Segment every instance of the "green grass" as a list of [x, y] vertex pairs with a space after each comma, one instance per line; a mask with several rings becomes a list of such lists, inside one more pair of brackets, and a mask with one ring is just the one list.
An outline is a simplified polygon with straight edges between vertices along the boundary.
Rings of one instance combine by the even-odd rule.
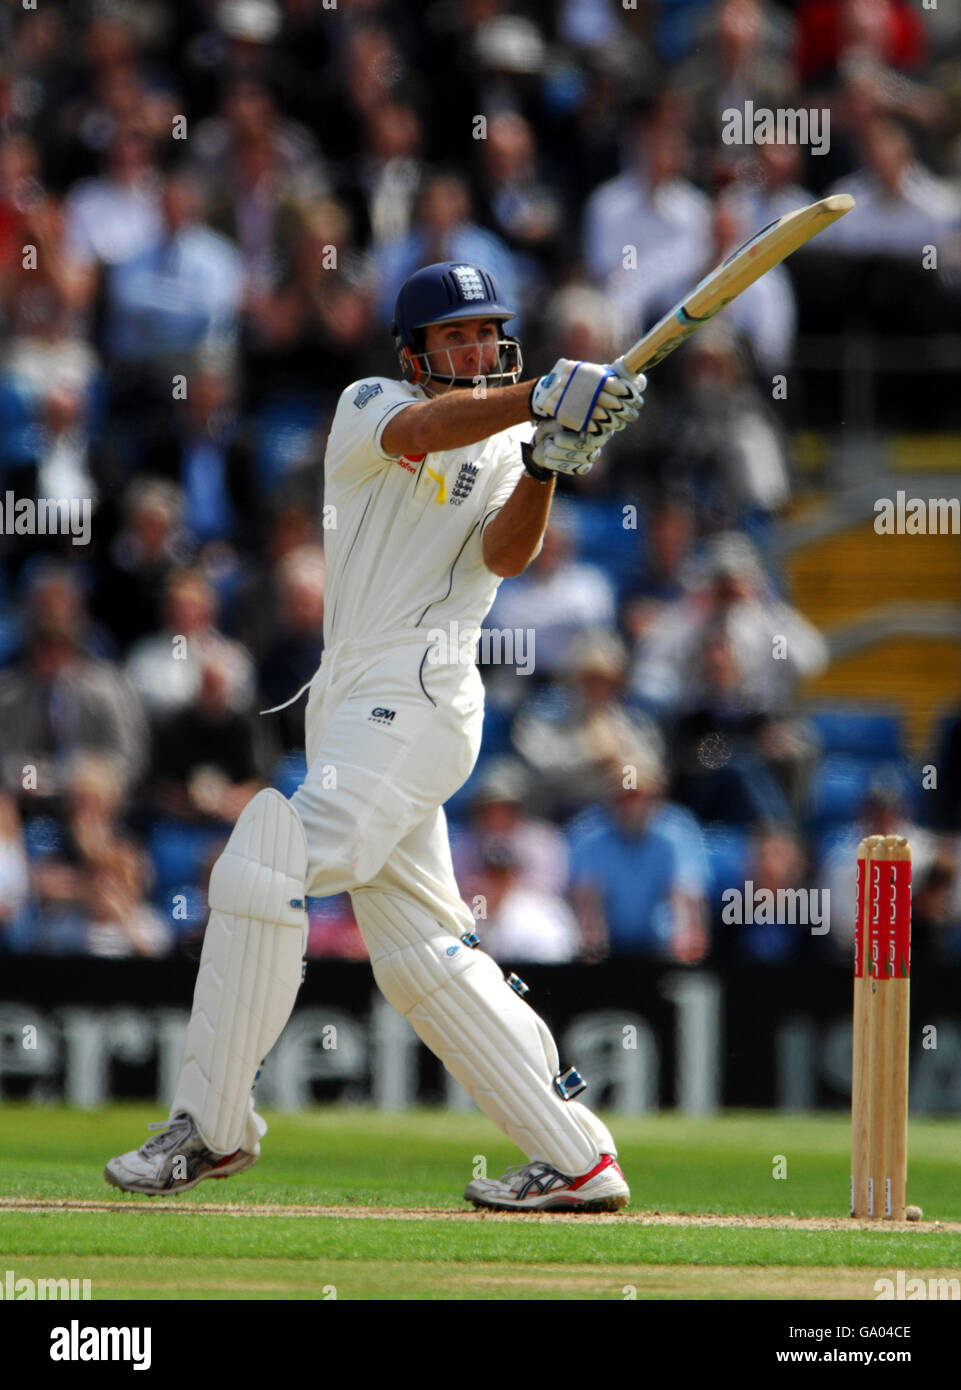
[[[108, 1211], [0, 1210], [0, 1262], [19, 1276], [92, 1278], [94, 1298], [322, 1299], [333, 1285], [341, 1298], [622, 1299], [627, 1285], [641, 1298], [874, 1298], [874, 1279], [904, 1268], [913, 1275], [957, 1274], [961, 1266], [961, 1234], [928, 1223], [961, 1220], [961, 1187], [956, 1180], [961, 1123], [911, 1122], [909, 1199], [925, 1208], [919, 1229], [803, 1229], [647, 1224], [619, 1219], [455, 1219], [468, 1209], [460, 1194], [481, 1154], [491, 1174], [518, 1160], [516, 1153], [481, 1116], [428, 1111], [391, 1115], [343, 1106], [273, 1117], [260, 1164], [248, 1173], [222, 1183], [206, 1182], [179, 1197], [174, 1211], [161, 1199], [133, 1199], [102, 1182], [104, 1159], [141, 1142], [154, 1111], [120, 1105], [95, 1113], [7, 1104], [0, 1108], [0, 1199], [106, 1202]], [[612, 1121], [633, 1193], [631, 1212], [843, 1217], [847, 1206], [850, 1129], [845, 1117], [729, 1114], [707, 1121], [664, 1115]], [[270, 1207], [356, 1207], [359, 1217], [262, 1212]], [[362, 1216], [364, 1208], [429, 1209], [453, 1218]], [[777, 1154], [787, 1159], [787, 1179], [772, 1176]]]

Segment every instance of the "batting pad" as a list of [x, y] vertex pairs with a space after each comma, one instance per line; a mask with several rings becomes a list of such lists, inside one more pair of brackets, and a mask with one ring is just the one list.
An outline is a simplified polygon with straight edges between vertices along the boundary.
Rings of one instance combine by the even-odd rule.
[[253, 1110], [251, 1092], [261, 1064], [287, 1023], [300, 986], [307, 933], [305, 890], [308, 850], [303, 826], [294, 806], [274, 789], [261, 790], [244, 809], [211, 873], [208, 898], [210, 910], [188, 1029], [184, 1061], [171, 1113], [186, 1111], [193, 1117], [206, 1144], [217, 1153], [231, 1153], [239, 1147], [254, 1153], [267, 1126]]
[[366, 942], [377, 984], [390, 1003], [409, 1020], [418, 1035], [493, 1122], [506, 1133], [531, 1160], [543, 1160], [571, 1177], [591, 1170], [603, 1153], [617, 1154], [610, 1131], [578, 1101], [563, 1101], [552, 1084], [560, 1066], [554, 1041], [543, 1020], [511, 989], [493, 958], [447, 934], [414, 901], [364, 888], [351, 894], [355, 915]]

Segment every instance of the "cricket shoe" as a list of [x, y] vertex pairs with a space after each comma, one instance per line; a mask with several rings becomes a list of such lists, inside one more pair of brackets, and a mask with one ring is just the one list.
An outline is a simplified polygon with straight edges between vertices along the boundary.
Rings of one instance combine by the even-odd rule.
[[163, 1131], [148, 1139], [140, 1148], [111, 1159], [103, 1171], [108, 1183], [128, 1191], [151, 1195], [171, 1195], [191, 1188], [205, 1178], [224, 1178], [251, 1167], [260, 1156], [239, 1149], [228, 1155], [217, 1154], [207, 1147], [198, 1132], [193, 1118], [184, 1112], [166, 1121], [150, 1124], [148, 1128]]
[[612, 1154], [604, 1154], [594, 1168], [584, 1175], [568, 1177], [544, 1162], [536, 1161], [508, 1169], [502, 1180], [476, 1179], [465, 1190], [465, 1198], [479, 1207], [510, 1211], [529, 1211], [590, 1212], [617, 1211], [627, 1204], [631, 1192]]

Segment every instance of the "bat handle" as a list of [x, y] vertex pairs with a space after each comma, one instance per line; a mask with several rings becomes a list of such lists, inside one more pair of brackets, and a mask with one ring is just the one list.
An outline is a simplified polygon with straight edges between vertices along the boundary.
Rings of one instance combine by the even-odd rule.
[[632, 370], [628, 364], [625, 356], [619, 356], [610, 364], [612, 368], [618, 375], [627, 380], [634, 381], [639, 373]]

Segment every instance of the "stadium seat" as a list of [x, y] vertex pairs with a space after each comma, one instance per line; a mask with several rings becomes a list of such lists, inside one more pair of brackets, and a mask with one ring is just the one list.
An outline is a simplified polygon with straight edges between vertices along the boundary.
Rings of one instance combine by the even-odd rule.
[[262, 407], [257, 420], [258, 452], [258, 471], [261, 484], [267, 492], [272, 492], [282, 483], [286, 476], [306, 459], [314, 456], [316, 452], [315, 435], [323, 413], [323, 403], [320, 398], [311, 396], [279, 398], [268, 402]]
[[271, 785], [289, 800], [303, 783], [307, 770], [306, 758], [304, 752], [291, 752], [282, 756], [275, 765], [271, 777]]
[[637, 529], [627, 529], [624, 524], [625, 517], [623, 503], [615, 501], [579, 500], [574, 513], [579, 558], [585, 562], [599, 566], [620, 588], [631, 575], [636, 575], [643, 569], [643, 550], [644, 518], [638, 511]]
[[24, 845], [29, 859], [34, 860], [42, 859], [49, 855], [62, 854], [67, 847], [63, 827], [59, 821], [50, 816], [33, 816], [25, 820], [23, 826]]
[[702, 826], [705, 848], [707, 852], [710, 877], [708, 888], [708, 897], [712, 906], [716, 904], [720, 893], [726, 889], [743, 885], [747, 871], [750, 836], [748, 831], [717, 823], [710, 823]]
[[147, 834], [147, 848], [155, 869], [154, 901], [166, 907], [174, 891], [187, 892], [189, 887], [201, 884], [214, 848], [225, 842], [229, 833], [229, 826], [222, 829], [173, 821], [157, 820]]
[[893, 761], [903, 758], [902, 731], [898, 715], [884, 710], [867, 711], [841, 705], [810, 710], [806, 716], [816, 732], [824, 755], [838, 755], [872, 761]]
[[836, 755], [829, 755], [824, 758], [814, 773], [809, 796], [809, 816], [814, 826], [822, 829], [828, 824], [856, 820], [867, 794], [876, 768], [869, 761]]

